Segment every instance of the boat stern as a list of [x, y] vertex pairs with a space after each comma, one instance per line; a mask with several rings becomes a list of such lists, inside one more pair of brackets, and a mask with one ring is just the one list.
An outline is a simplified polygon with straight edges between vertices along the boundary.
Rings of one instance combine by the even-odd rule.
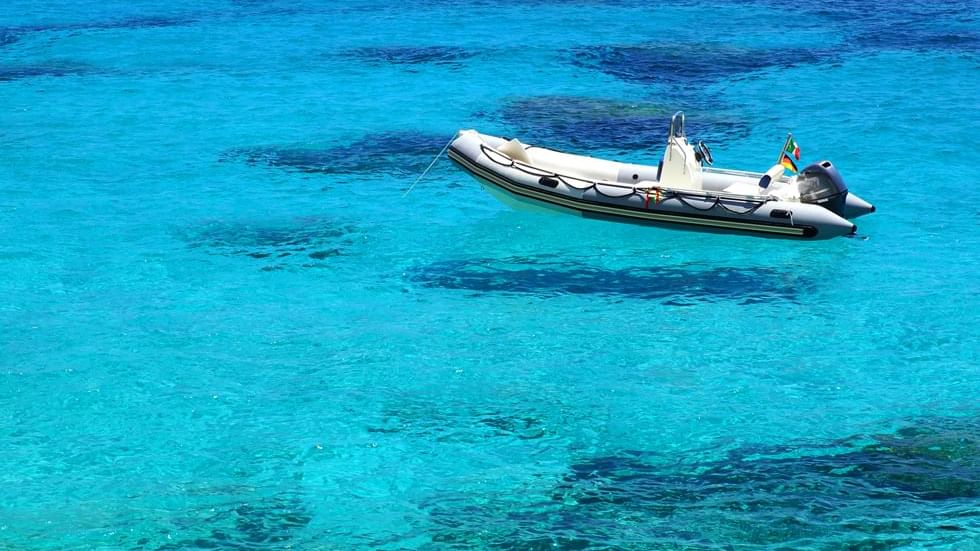
[[852, 193], [848, 193], [844, 205], [842, 215], [845, 218], [850, 219], [876, 212], [876, 207], [872, 204]]
[[825, 160], [810, 165], [802, 170], [798, 178], [799, 191], [801, 202], [819, 205], [839, 216], [846, 219], [854, 218], [875, 212], [876, 208], [872, 204], [849, 192], [846, 184], [836, 167], [829, 161]]

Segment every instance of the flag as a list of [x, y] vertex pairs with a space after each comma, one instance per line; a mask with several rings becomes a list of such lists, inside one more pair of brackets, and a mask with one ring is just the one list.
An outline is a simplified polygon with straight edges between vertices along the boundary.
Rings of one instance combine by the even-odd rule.
[[796, 160], [800, 160], [800, 148], [796, 141], [791, 137], [787, 140], [785, 151], [788, 155], [792, 155]]
[[797, 166], [787, 153], [784, 152], [781, 157], [780, 164], [787, 169], [795, 173], [798, 172]]

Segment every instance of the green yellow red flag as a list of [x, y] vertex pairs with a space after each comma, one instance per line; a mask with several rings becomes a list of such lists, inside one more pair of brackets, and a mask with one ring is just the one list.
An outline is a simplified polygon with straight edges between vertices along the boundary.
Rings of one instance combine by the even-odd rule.
[[800, 148], [796, 141], [791, 137], [787, 140], [785, 151], [788, 155], [792, 155], [796, 160], [800, 160]]

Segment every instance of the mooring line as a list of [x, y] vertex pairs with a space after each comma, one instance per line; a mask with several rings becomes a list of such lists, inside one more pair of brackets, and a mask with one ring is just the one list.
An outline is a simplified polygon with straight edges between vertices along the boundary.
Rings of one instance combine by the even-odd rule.
[[409, 194], [412, 190], [427, 174], [435, 164], [440, 159], [456, 138], [455, 134], [433, 159], [428, 166], [413, 183], [402, 195], [403, 198]]

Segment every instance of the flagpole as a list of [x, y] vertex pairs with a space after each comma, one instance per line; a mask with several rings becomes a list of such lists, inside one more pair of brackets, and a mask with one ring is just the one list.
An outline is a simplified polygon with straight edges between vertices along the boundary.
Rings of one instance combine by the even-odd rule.
[[792, 133], [788, 133], [785, 141], [780, 150], [780, 153], [777, 159], [776, 164], [781, 164], [782, 160], [782, 157], [785, 152], [787, 147], [792, 139]]

